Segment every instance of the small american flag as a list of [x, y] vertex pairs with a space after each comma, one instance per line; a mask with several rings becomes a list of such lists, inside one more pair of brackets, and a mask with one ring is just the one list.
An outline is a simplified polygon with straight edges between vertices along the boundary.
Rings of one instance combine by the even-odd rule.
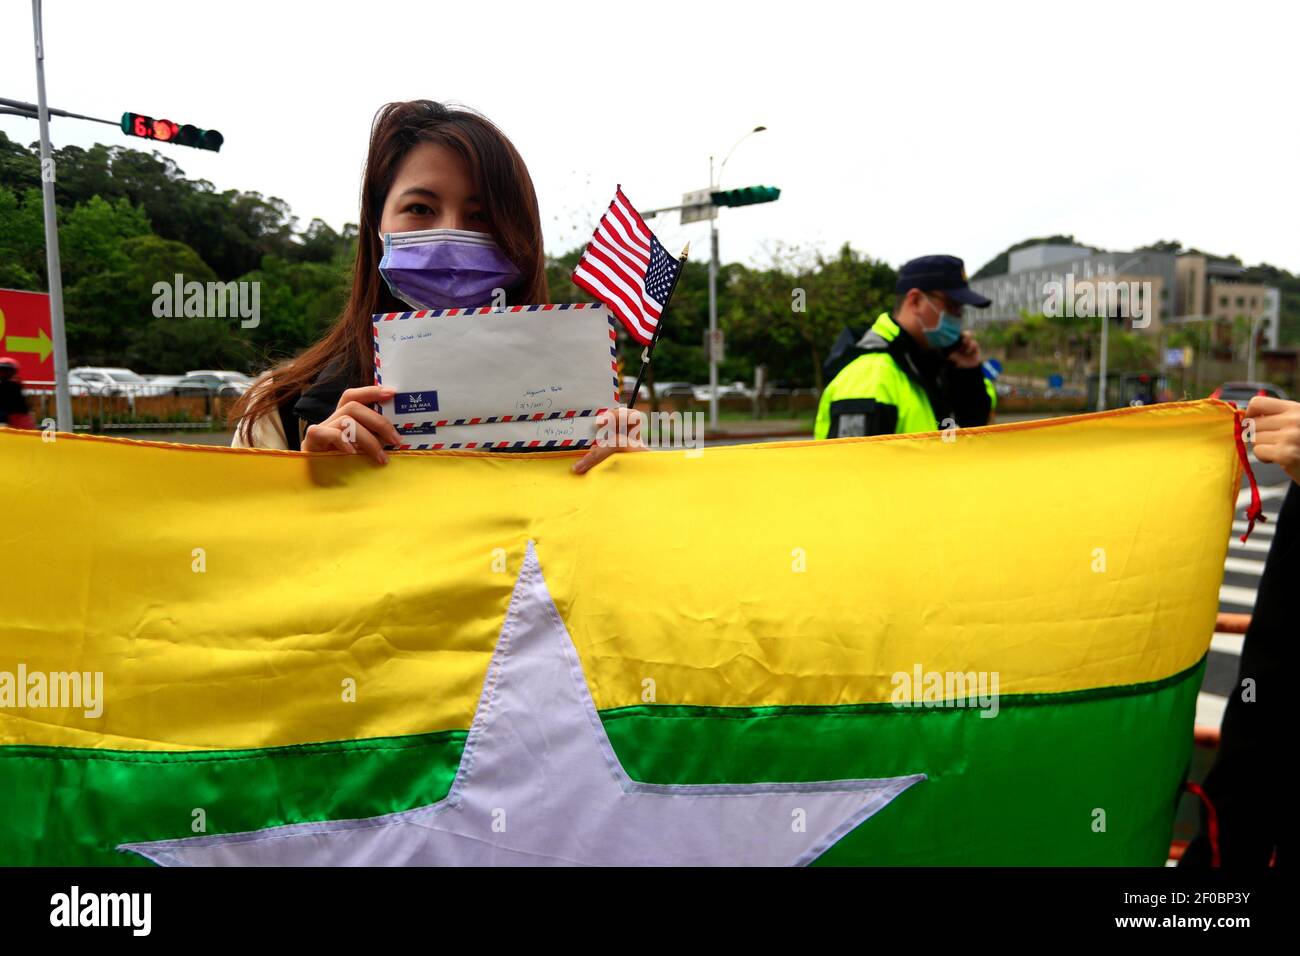
[[645, 346], [649, 344], [682, 264], [669, 255], [622, 192], [620, 185], [608, 210], [599, 223], [572, 275], [573, 282], [605, 305], [620, 319], [634, 339]]

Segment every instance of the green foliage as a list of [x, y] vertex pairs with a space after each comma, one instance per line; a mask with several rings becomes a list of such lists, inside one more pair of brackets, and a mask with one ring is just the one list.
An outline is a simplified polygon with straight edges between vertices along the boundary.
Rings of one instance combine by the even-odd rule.
[[[182, 244], [149, 234], [122, 240], [106, 254], [99, 271], [82, 270], [84, 277], [65, 287], [65, 306], [70, 359], [72, 364], [113, 365], [130, 364], [126, 357], [135, 353], [135, 343], [146, 333], [152, 336], [164, 334], [168, 323], [176, 323], [176, 319], [156, 318], [153, 313], [154, 287], [158, 281], [171, 283], [178, 272], [188, 281], [208, 282], [216, 277], [195, 251]], [[145, 364], [136, 370], [161, 372], [184, 369], [177, 366]], [[230, 320], [208, 319], [197, 321], [228, 325]], [[199, 367], [202, 363], [182, 363], [186, 368]], [[150, 332], [150, 327], [158, 323], [162, 326]]]
[[255, 367], [266, 367], [292, 355], [319, 339], [342, 311], [349, 293], [351, 280], [350, 264], [341, 257], [331, 262], [295, 261], [269, 255], [262, 260], [261, 268], [247, 274], [241, 279], [260, 283], [260, 325], [245, 332]]
[[[316, 218], [301, 234], [286, 202], [254, 192], [218, 191], [205, 180], [189, 180], [172, 159], [123, 147], [98, 144], [88, 149], [72, 146], [55, 150], [55, 185], [70, 363], [129, 365], [142, 372], [177, 372], [196, 367], [225, 367], [254, 371], [310, 345], [340, 312], [347, 297], [356, 242], [355, 225], [339, 232]], [[48, 288], [38, 155], [0, 133], [0, 287], [37, 290]], [[260, 282], [260, 323], [253, 329], [242, 328], [238, 317], [174, 318], [154, 316], [155, 284], [172, 282], [178, 273], [188, 282], [231, 281]]]
[[14, 189], [0, 188], [0, 287], [32, 290], [43, 287], [45, 250], [40, 189], [29, 187], [20, 194]]

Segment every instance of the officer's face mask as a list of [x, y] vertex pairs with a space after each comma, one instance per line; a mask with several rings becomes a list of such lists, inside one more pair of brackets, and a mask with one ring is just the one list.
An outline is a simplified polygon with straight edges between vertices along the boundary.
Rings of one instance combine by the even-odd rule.
[[453, 229], [432, 229], [411, 232], [383, 234], [384, 252], [378, 269], [394, 295], [416, 309], [472, 308], [492, 304], [496, 290], [509, 290], [519, 283], [521, 274], [492, 238], [484, 233]]
[[941, 350], [951, 348], [960, 340], [962, 329], [961, 318], [939, 308], [926, 296], [926, 300], [939, 316], [939, 321], [936, 327], [932, 329], [922, 327], [927, 340], [932, 347]]

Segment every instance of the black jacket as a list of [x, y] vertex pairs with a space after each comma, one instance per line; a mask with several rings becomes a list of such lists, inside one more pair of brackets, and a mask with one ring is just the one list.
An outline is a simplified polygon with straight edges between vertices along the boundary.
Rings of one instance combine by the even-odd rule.
[[[871, 352], [886, 352], [907, 376], [925, 391], [935, 417], [941, 428], [950, 419], [962, 428], [987, 425], [992, 408], [981, 367], [966, 369], [958, 368], [948, 361], [945, 353], [922, 347], [906, 330], [899, 328], [892, 341], [879, 334], [874, 326], [855, 341], [851, 338], [856, 330], [848, 328], [842, 331], [824, 365], [828, 383], [857, 358]], [[865, 417], [865, 430], [854, 434], [872, 435], [894, 434], [897, 427], [897, 408], [871, 400], [855, 403], [850, 399], [835, 405], [853, 405], [852, 412]], [[840, 433], [832, 426], [832, 437]], [[833, 419], [837, 409], [832, 408]]]

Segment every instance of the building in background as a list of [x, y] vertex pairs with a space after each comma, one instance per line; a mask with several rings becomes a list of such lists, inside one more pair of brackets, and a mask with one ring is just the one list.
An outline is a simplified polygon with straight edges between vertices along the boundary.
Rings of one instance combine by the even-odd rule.
[[1071, 302], [1086, 297], [1099, 304], [1108, 300], [1103, 293], [1118, 284], [1143, 289], [1143, 301], [1126, 309], [1110, 301], [1109, 315], [1131, 328], [1134, 312], [1146, 321], [1138, 326], [1158, 333], [1164, 321], [1173, 315], [1172, 291], [1176, 284], [1176, 255], [1169, 253], [1151, 251], [1135, 253], [1104, 252], [1073, 245], [1043, 243], [1010, 252], [1007, 274], [971, 281], [972, 288], [991, 299], [993, 305], [976, 318], [980, 324], [1018, 319], [1024, 311], [1035, 315], [1050, 309], [1052, 285], [1072, 291]]
[[[1245, 281], [1245, 266], [1214, 259], [1198, 253], [1140, 252], [1102, 252], [1075, 245], [1042, 243], [1009, 253], [1007, 274], [971, 281], [972, 288], [993, 300], [992, 307], [976, 318], [982, 324], [1017, 319], [1023, 313], [1043, 313], [1049, 304], [1049, 291], [1053, 282], [1077, 290], [1107, 282], [1150, 283], [1152, 306], [1147, 331], [1159, 332], [1165, 323], [1209, 320], [1233, 342], [1234, 322], [1262, 320], [1260, 329], [1263, 348], [1277, 349], [1280, 317], [1280, 293], [1276, 288]], [[1124, 325], [1132, 328], [1131, 316], [1122, 316], [1111, 310], [1112, 317], [1125, 318]]]
[[1177, 256], [1177, 284], [1176, 307], [1180, 316], [1207, 317], [1231, 329], [1234, 322], [1240, 320], [1254, 321], [1262, 316], [1261, 337], [1265, 348], [1276, 349], [1278, 345], [1280, 310], [1279, 289], [1245, 281], [1245, 267], [1235, 263], [1211, 259], [1199, 253], [1187, 253]]

